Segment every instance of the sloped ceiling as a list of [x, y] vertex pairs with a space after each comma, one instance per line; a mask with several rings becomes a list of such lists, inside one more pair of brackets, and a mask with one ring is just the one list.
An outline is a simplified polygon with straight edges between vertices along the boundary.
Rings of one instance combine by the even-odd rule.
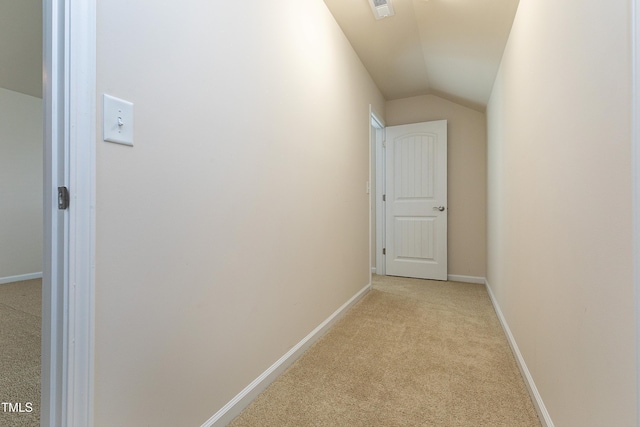
[[[485, 109], [519, 0], [391, 0], [396, 15], [376, 21], [367, 0], [324, 0], [326, 4], [385, 97], [389, 100], [424, 94], [435, 94], [481, 111]], [[0, 87], [34, 96], [41, 97], [42, 75], [42, 0], [0, 0]]]
[[14, 91], [37, 97], [42, 97], [42, 0], [0, 0], [0, 87]]
[[387, 100], [427, 94], [434, 94], [484, 112], [518, 5], [518, 0], [390, 0], [396, 15], [379, 20], [375, 20], [368, 0], [324, 0], [327, 6]]

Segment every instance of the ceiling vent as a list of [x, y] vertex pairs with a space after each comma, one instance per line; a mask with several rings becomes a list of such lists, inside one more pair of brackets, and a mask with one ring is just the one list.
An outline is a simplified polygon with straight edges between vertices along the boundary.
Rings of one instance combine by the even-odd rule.
[[377, 20], [394, 15], [394, 11], [391, 4], [391, 0], [369, 0], [370, 5], [373, 11], [374, 15]]

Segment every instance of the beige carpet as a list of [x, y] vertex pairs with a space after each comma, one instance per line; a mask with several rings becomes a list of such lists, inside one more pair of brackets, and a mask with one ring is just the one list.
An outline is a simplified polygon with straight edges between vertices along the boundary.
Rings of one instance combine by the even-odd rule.
[[230, 425], [234, 427], [253, 426], [471, 426], [504, 427], [541, 426], [485, 288], [481, 285], [374, 276], [373, 290], [235, 419]]
[[0, 404], [0, 427], [34, 427], [39, 426], [40, 401], [40, 366], [41, 344], [41, 279], [32, 280], [0, 285], [0, 402], [17, 404], [21, 402], [23, 411], [27, 410], [26, 402], [32, 402], [32, 412], [15, 413], [9, 412], [9, 406]]

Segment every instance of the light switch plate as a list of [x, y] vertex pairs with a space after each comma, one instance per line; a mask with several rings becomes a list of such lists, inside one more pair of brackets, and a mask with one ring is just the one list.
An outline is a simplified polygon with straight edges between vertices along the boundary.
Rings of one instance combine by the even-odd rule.
[[105, 94], [103, 96], [103, 137], [104, 141], [112, 142], [126, 145], [133, 146], [133, 103]]

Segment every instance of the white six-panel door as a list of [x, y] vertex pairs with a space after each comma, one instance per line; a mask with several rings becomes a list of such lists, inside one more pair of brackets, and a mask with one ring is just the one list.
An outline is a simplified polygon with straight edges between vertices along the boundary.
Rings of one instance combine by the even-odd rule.
[[386, 275], [442, 280], [447, 280], [447, 120], [386, 127], [386, 134], [386, 263]]

